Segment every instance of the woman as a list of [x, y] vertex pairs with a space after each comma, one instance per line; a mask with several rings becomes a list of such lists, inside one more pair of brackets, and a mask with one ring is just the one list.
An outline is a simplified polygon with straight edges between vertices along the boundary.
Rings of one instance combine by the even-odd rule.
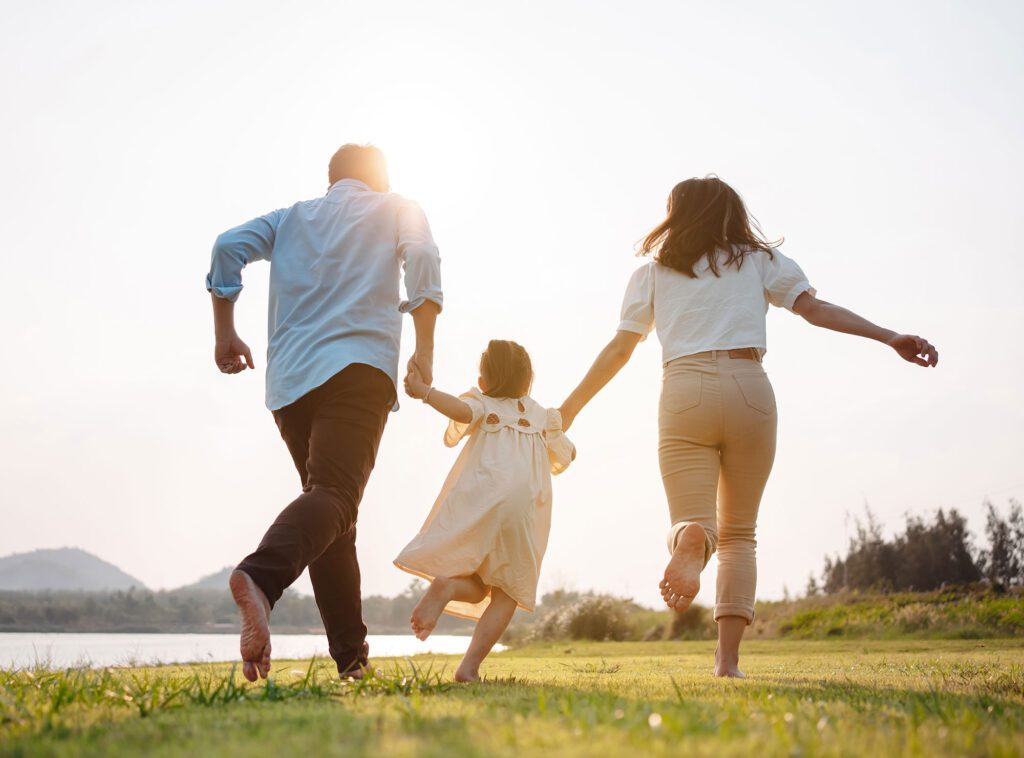
[[700, 587], [700, 573], [717, 550], [719, 563], [715, 617], [718, 627], [715, 675], [739, 677], [739, 647], [744, 631], [753, 619], [756, 581], [755, 535], [758, 506], [774, 460], [777, 420], [774, 393], [760, 362], [766, 350], [765, 316], [768, 304], [789, 309], [815, 326], [877, 340], [893, 348], [903, 359], [921, 366], [937, 366], [938, 352], [925, 339], [884, 329], [843, 308], [818, 299], [800, 267], [768, 243], [748, 215], [740, 196], [727, 184], [715, 176], [679, 182], [669, 196], [667, 217], [645, 237], [641, 253], [654, 259], [634, 272], [626, 290], [619, 329], [560, 410], [567, 431], [577, 414], [629, 360], [637, 344], [654, 328], [662, 345], [664, 373], [659, 412], [659, 460], [672, 522], [667, 541], [671, 557], [659, 587], [668, 606], [681, 612], [690, 606]]

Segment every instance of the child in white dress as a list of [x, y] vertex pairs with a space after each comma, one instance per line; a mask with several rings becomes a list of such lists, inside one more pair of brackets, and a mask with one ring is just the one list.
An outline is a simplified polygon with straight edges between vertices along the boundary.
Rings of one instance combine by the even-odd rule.
[[426, 640], [443, 612], [479, 621], [469, 647], [454, 676], [458, 682], [479, 681], [479, 666], [510, 622], [516, 607], [534, 611], [539, 573], [549, 534], [552, 498], [551, 475], [563, 472], [575, 457], [575, 448], [563, 433], [559, 411], [542, 407], [528, 396], [533, 377], [530, 359], [525, 350], [515, 342], [492, 340], [481, 358], [478, 386], [457, 397], [433, 389], [413, 370], [405, 379], [406, 392], [451, 419], [443, 440], [450, 448], [469, 437], [422, 528], [394, 561], [398, 568], [431, 581], [431, 585], [412, 613], [411, 626], [417, 637]]

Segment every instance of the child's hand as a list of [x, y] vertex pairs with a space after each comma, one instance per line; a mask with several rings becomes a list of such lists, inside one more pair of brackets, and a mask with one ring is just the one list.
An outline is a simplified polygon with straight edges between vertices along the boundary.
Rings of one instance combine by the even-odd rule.
[[407, 395], [415, 399], [424, 399], [431, 388], [430, 385], [424, 382], [418, 370], [414, 366], [407, 374], [404, 380], [404, 386]]

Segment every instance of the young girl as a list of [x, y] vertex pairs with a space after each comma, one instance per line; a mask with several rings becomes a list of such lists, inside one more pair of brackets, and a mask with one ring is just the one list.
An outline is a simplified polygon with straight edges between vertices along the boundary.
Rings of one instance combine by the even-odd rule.
[[420, 532], [393, 561], [398, 568], [431, 581], [430, 587], [412, 613], [411, 626], [418, 639], [426, 640], [443, 612], [479, 621], [469, 647], [454, 676], [457, 682], [479, 681], [479, 666], [507, 627], [517, 607], [533, 611], [540, 568], [549, 535], [552, 494], [550, 475], [563, 472], [575, 457], [575, 448], [562, 432], [560, 413], [543, 407], [528, 396], [533, 377], [530, 357], [517, 342], [492, 340], [481, 358], [478, 386], [457, 398], [428, 386], [414, 369], [405, 379], [406, 392], [451, 419], [443, 441], [451, 448], [468, 435], [469, 441], [461, 452]]

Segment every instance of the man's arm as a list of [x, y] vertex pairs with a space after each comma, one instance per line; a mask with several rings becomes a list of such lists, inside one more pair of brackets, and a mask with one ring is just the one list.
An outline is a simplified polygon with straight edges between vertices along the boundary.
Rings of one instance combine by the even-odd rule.
[[245, 223], [220, 235], [214, 243], [211, 259], [211, 268], [206, 280], [206, 286], [212, 297], [215, 334], [215, 363], [223, 373], [234, 374], [254, 366], [250, 348], [238, 337], [234, 324], [234, 304], [242, 289], [242, 269], [254, 260], [269, 260], [273, 249], [277, 226], [284, 211], [279, 210]]
[[411, 313], [414, 323], [416, 338], [416, 347], [408, 365], [409, 372], [417, 371], [419, 375], [428, 386], [433, 383], [432, 369], [433, 365], [434, 335], [437, 316], [440, 312], [440, 307], [432, 301], [428, 300]]
[[412, 314], [416, 333], [416, 349], [409, 362], [408, 368], [410, 372], [415, 368], [428, 385], [434, 381], [432, 376], [435, 323], [443, 305], [443, 294], [441, 286], [440, 257], [425, 215], [417, 204], [402, 198], [398, 214], [398, 240], [397, 251], [402, 261], [407, 300], [400, 305], [400, 311]]
[[220, 297], [215, 294], [211, 293], [215, 331], [215, 362], [222, 373], [233, 374], [241, 372], [247, 367], [251, 369], [256, 368], [249, 347], [238, 337], [234, 324], [234, 302]]

